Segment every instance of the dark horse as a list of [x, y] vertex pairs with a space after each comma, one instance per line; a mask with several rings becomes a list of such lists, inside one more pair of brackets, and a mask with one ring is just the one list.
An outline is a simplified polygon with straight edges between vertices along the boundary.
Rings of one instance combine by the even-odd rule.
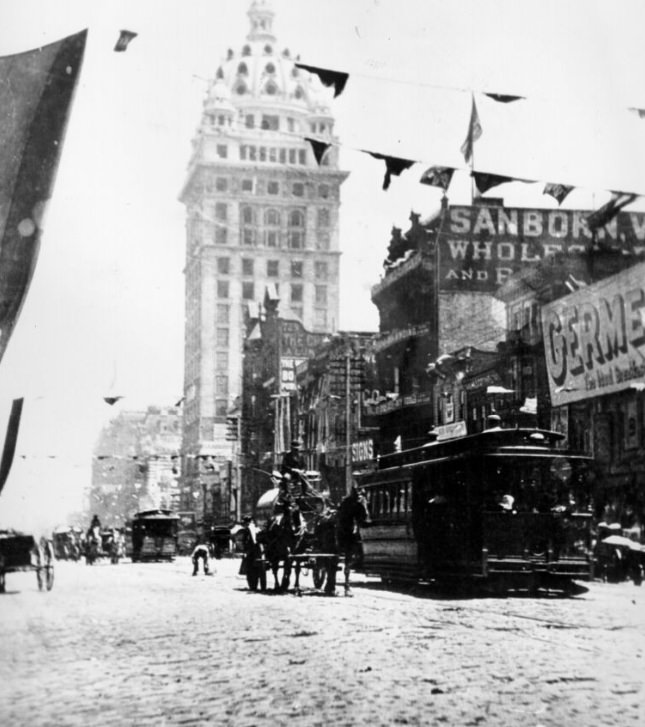
[[[274, 576], [274, 587], [276, 591], [285, 591], [289, 588], [293, 557], [303, 550], [306, 531], [304, 519], [296, 505], [284, 505], [276, 505], [276, 511], [261, 534], [261, 538], [264, 549], [265, 557], [269, 564]], [[296, 562], [296, 573], [295, 588], [299, 589], [299, 576], [300, 572], [299, 563]], [[278, 571], [281, 563], [283, 570], [282, 581], [278, 580]]]
[[340, 558], [344, 560], [344, 587], [345, 595], [350, 595], [350, 576], [351, 566], [361, 554], [361, 544], [359, 527], [369, 525], [369, 513], [366, 498], [354, 487], [350, 494], [345, 497], [337, 510], [327, 509], [317, 519], [314, 526], [314, 548], [323, 553], [334, 553], [333, 557], [319, 557], [314, 573], [314, 585], [321, 588], [324, 583], [325, 594], [335, 594], [336, 582], [336, 574]]

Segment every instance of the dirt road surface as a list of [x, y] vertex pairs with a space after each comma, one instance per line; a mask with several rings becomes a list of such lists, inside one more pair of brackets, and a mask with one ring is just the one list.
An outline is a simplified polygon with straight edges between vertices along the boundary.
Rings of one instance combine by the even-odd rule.
[[577, 727], [645, 724], [645, 587], [591, 583], [589, 592], [576, 598], [444, 598], [426, 590], [392, 591], [373, 579], [355, 577], [352, 597], [326, 597], [312, 589], [309, 576], [302, 596], [249, 593], [234, 558], [215, 561], [215, 575], [193, 577], [187, 557], [171, 563], [96, 565], [57, 563], [54, 590], [40, 594], [34, 573], [9, 574], [6, 594], [0, 595], [0, 725], [22, 726], [183, 725], [463, 725]]

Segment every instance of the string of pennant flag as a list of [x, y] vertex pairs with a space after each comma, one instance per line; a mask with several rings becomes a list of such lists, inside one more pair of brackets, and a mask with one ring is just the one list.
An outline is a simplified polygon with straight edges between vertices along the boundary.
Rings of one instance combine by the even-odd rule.
[[[543, 193], [552, 197], [560, 205], [577, 186], [555, 182], [501, 175], [485, 171], [476, 171], [473, 164], [474, 144], [483, 134], [483, 128], [478, 113], [474, 92], [470, 90], [472, 99], [471, 112], [465, 139], [460, 149], [479, 195], [483, 194], [496, 186], [509, 182], [535, 183], [544, 181]], [[608, 190], [611, 194], [611, 200], [587, 217], [587, 224], [591, 232], [607, 224], [624, 207], [636, 200], [640, 195], [629, 191], [619, 190]], [[384, 162], [386, 168], [383, 184], [384, 191], [389, 188], [393, 176], [397, 176], [417, 163], [423, 163], [424, 160], [403, 158], [363, 149], [358, 150]], [[334, 89], [334, 99], [342, 93], [349, 79], [349, 74], [300, 63], [295, 63], [296, 67], [317, 75], [323, 85]], [[463, 167], [433, 165], [427, 168], [419, 178], [420, 183], [439, 188], [446, 192], [450, 186], [454, 173]], [[310, 144], [316, 161], [320, 165], [327, 150], [332, 146], [340, 146], [337, 142], [306, 136], [305, 140]], [[506, 104], [525, 99], [525, 96], [485, 92], [480, 93], [499, 103]], [[640, 118], [645, 118], [645, 109], [630, 107], [629, 111], [637, 113]], [[464, 92], [468, 89], [454, 87], [452, 90]]]

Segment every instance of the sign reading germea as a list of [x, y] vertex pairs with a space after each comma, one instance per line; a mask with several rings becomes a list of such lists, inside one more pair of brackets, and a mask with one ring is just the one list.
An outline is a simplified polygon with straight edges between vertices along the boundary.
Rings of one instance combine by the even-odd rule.
[[560, 405], [625, 389], [633, 382], [645, 380], [645, 262], [551, 303], [542, 309], [542, 321], [546, 360], [552, 404]]
[[[585, 220], [591, 211], [510, 208], [483, 206], [450, 206], [439, 240], [439, 265], [442, 290], [493, 292], [513, 273], [522, 267], [539, 261], [549, 254], [568, 251], [583, 251], [591, 239]], [[634, 253], [645, 253], [645, 212], [622, 212], [605, 227], [598, 231], [598, 239]]]

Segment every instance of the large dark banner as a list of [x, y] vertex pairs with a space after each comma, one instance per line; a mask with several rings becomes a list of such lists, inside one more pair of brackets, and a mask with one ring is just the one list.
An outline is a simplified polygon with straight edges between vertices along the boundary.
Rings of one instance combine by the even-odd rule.
[[[538, 262], [548, 255], [560, 251], [584, 251], [592, 237], [585, 220], [591, 211], [511, 208], [495, 205], [477, 205], [473, 206], [449, 206], [438, 240], [440, 289], [446, 291], [464, 291], [493, 292], [513, 273], [521, 268]], [[621, 212], [608, 225], [598, 231], [598, 240], [607, 246], [619, 248], [631, 253], [640, 254], [645, 253], [645, 212]]]
[[5, 352], [27, 293], [38, 255], [42, 220], [45, 206], [50, 196], [60, 155], [72, 97], [80, 71], [88, 31], [84, 31], [33, 51], [0, 58], [0, 361]]

